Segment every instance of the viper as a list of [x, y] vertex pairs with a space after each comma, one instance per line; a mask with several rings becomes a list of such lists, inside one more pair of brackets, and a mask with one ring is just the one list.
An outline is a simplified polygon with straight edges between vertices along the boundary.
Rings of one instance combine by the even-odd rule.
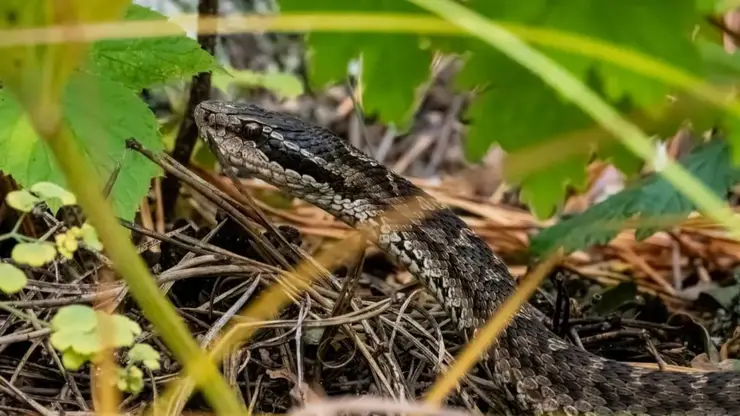
[[[516, 289], [515, 282], [506, 266], [480, 238], [452, 211], [406, 179], [394, 173], [327, 129], [279, 112], [270, 111], [253, 104], [211, 100], [196, 105], [194, 116], [200, 134], [223, 166], [238, 168], [292, 195], [321, 208], [351, 226], [373, 230], [373, 242], [397, 264], [412, 273], [441, 305], [462, 336], [469, 339]], [[507, 394], [506, 408], [493, 409], [495, 414], [519, 414], [736, 415], [740, 413], [740, 373], [727, 371], [691, 373], [650, 370], [598, 356], [565, 341], [549, 330], [540, 311], [525, 303], [487, 353], [500, 394]]]

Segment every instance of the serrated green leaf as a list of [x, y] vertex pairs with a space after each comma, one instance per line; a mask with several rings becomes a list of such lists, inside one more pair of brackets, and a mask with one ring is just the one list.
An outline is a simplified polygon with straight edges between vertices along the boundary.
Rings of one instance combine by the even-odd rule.
[[[383, 122], [392, 122], [403, 128], [408, 124], [415, 105], [418, 88], [429, 79], [431, 61], [434, 51], [422, 47], [424, 41], [417, 36], [404, 34], [356, 33], [311, 33], [308, 38], [308, 49], [311, 57], [308, 70], [311, 84], [320, 88], [330, 83], [345, 82], [348, 76], [348, 66], [351, 60], [362, 57], [363, 107], [368, 114], [377, 113]], [[406, 13], [412, 12], [428, 14], [416, 6], [405, 1], [389, 0], [316, 0], [312, 1], [298, 0], [280, 0], [281, 12], [324, 12], [328, 11], [351, 12], [365, 12]]]
[[[185, 79], [197, 73], [221, 69], [216, 59], [201, 48], [196, 40], [188, 37], [183, 29], [180, 35], [163, 37], [146, 37], [130, 39], [108, 40], [99, 41], [92, 46], [85, 67], [87, 71], [121, 83], [132, 89], [137, 90], [157, 84], [163, 84], [169, 81]], [[163, 25], [175, 25], [163, 15], [149, 8], [132, 4], [125, 15], [125, 20], [161, 20]]]
[[[84, 155], [89, 158], [104, 183], [120, 161], [122, 167], [111, 192], [111, 197], [115, 213], [124, 219], [132, 220], [142, 197], [148, 192], [151, 178], [162, 172], [157, 166], [143, 156], [125, 149], [125, 140], [134, 137], [147, 148], [155, 152], [163, 149], [156, 119], [145, 103], [138, 98], [135, 92], [113, 81], [79, 72], [72, 76], [66, 90], [63, 105], [64, 116], [79, 142]], [[14, 151], [0, 153], [0, 169], [12, 175], [22, 186], [29, 186], [34, 183], [47, 181], [66, 188], [66, 183], [49, 149], [39, 138], [29, 124], [27, 118], [16, 101], [4, 90], [0, 90], [0, 147]]]
[[16, 190], [18, 191], [13, 191], [7, 194], [6, 201], [8, 205], [17, 210], [23, 212], [30, 212], [41, 200], [26, 190]]
[[[524, 195], [540, 217], [550, 215], [557, 201], [562, 200], [566, 185], [583, 186], [584, 164], [596, 150], [601, 158], [610, 158], [616, 152], [615, 164], [630, 175], [638, 165], [638, 161], [578, 108], [567, 101], [531, 72], [480, 40], [461, 37], [432, 39], [435, 45], [448, 52], [469, 52], [469, 58], [457, 79], [458, 84], [466, 88], [485, 87], [472, 103], [468, 111], [472, 123], [466, 141], [468, 154], [473, 160], [482, 157], [493, 143], [497, 143], [509, 154], [542, 146], [549, 142], [571, 136], [576, 138], [568, 141], [568, 148], [545, 154], [543, 159], [531, 161], [540, 168], [511, 175], [512, 164], [507, 160], [507, 180], [523, 184]], [[597, 7], [587, 0], [565, 2], [554, 7], [546, 0], [527, 1], [505, 0], [501, 1], [471, 0], [467, 5], [484, 16], [497, 21], [550, 29], [602, 40], [643, 53], [694, 74], [701, 73], [701, 60], [689, 37], [692, 23], [697, 16], [694, 0], [678, 0], [666, 8], [664, 2], [636, 0], [602, 3]], [[666, 84], [616, 65], [593, 58], [535, 44], [535, 47], [574, 74], [618, 109], [639, 118], [665, 105], [665, 96], [670, 90]]]
[[[582, 213], [543, 230], [532, 239], [531, 249], [534, 254], [543, 256], [560, 246], [567, 252], [584, 249], [596, 244], [606, 244], [622, 230], [626, 221], [637, 218], [647, 223], [636, 230], [636, 239], [645, 239], [663, 227], [658, 222], [673, 224], [683, 219], [696, 208], [690, 200], [674, 188], [669, 182], [659, 175], [654, 174], [639, 183], [622, 191], [591, 207]], [[724, 198], [729, 188], [740, 180], [740, 171], [731, 165], [727, 140], [715, 139], [700, 146], [682, 161], [686, 169], [720, 198]]]
[[94, 330], [97, 326], [98, 321], [96, 311], [91, 307], [83, 305], [69, 305], [59, 309], [51, 321], [51, 326], [54, 331], [71, 330], [82, 332]]
[[0, 263], [0, 291], [1, 291], [7, 294], [13, 294], [18, 292], [26, 286], [27, 280], [26, 274], [18, 268], [10, 264], [4, 263]]
[[57, 253], [54, 245], [49, 243], [38, 241], [40, 242], [26, 243], [20, 243], [15, 246], [12, 251], [11, 256], [17, 263], [25, 264], [34, 267], [40, 267], [54, 260]]

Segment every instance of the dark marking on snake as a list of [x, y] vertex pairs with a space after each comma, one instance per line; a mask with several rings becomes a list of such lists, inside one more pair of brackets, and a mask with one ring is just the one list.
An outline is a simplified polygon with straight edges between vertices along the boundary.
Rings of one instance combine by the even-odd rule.
[[[244, 169], [259, 178], [334, 215], [351, 226], [368, 225], [375, 228], [377, 243], [395, 262], [411, 271], [442, 306], [463, 335], [470, 338], [516, 288], [508, 269], [483, 240], [476, 236], [458, 216], [409, 181], [393, 173], [328, 130], [281, 113], [269, 111], [254, 105], [207, 100], [197, 106], [194, 113], [200, 134], [223, 164]], [[685, 373], [653, 371], [597, 356], [562, 340], [542, 323], [540, 312], [526, 303], [488, 352], [500, 396], [512, 397], [494, 414], [679, 415], [740, 415], [740, 372]], [[405, 214], [404, 222], [390, 221], [383, 213], [409, 202], [416, 202], [417, 213]]]

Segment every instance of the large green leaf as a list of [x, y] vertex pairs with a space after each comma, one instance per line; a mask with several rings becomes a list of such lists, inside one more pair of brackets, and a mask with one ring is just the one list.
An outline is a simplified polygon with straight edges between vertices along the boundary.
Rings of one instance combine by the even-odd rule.
[[[184, 30], [179, 29], [180, 34], [175, 36], [103, 40], [95, 43], [91, 48], [86, 65], [87, 71], [119, 82], [133, 89], [139, 89], [174, 80], [183, 80], [197, 73], [222, 69], [214, 57], [201, 48], [195, 40], [187, 37]], [[137, 5], [131, 5], [127, 11], [125, 20], [161, 20], [162, 24], [174, 26], [165, 16], [153, 10]]]
[[[181, 80], [200, 72], [221, 68], [212, 56], [202, 50], [196, 40], [187, 37], [183, 29], [180, 34], [166, 37], [99, 41], [93, 44], [83, 66], [71, 77], [65, 90], [62, 103], [65, 122], [69, 124], [86, 156], [96, 169], [102, 182], [107, 181], [116, 166], [121, 163], [122, 168], [112, 189], [111, 198], [116, 214], [125, 219], [132, 219], [142, 198], [148, 191], [151, 178], [161, 172], [157, 167], [139, 154], [125, 150], [125, 140], [134, 138], [153, 151], [161, 150], [163, 146], [156, 119], [145, 103], [138, 97], [138, 91], [142, 88], [175, 80]], [[0, 169], [12, 175], [25, 187], [40, 181], [49, 181], [65, 187], [65, 181], [48, 147], [38, 137], [15, 98], [6, 90], [0, 90], [0, 146], [9, 151], [0, 153]], [[137, 5], [130, 5], [124, 18], [131, 20], [161, 20], [162, 24], [173, 25], [162, 14]]]
[[[596, 244], [606, 244], [622, 230], [628, 220], [640, 220], [644, 225], [636, 230], [636, 238], [644, 240], [667, 224], [659, 224], [665, 222], [674, 224], [683, 219], [696, 208], [693, 203], [661, 176], [654, 174], [649, 177], [577, 215], [543, 230], [532, 239], [531, 248], [534, 254], [543, 255], [560, 246], [568, 252], [584, 249]], [[740, 171], [732, 166], [727, 141], [720, 139], [716, 139], [699, 146], [681, 162], [686, 169], [719, 197], [724, 199], [728, 191], [740, 178]]]
[[[473, 38], [442, 39], [438, 46], [448, 51], [470, 51], [470, 57], [458, 79], [461, 87], [488, 86], [471, 105], [468, 114], [472, 120], [467, 142], [468, 154], [475, 159], [482, 157], [494, 141], [509, 153], [528, 152], [549, 142], [550, 149], [544, 157], [537, 160], [521, 161], [525, 166], [508, 164], [507, 169], [508, 180], [522, 184], [524, 199], [530, 203], [540, 217], [549, 216], [556, 204], [561, 201], [567, 184], [582, 186], [585, 179], [585, 165], [596, 149], [602, 158], [610, 158], [622, 170], [632, 174], [639, 165], [638, 161], [576, 106], [566, 101], [536, 76], [491, 47]], [[472, 9], [493, 20], [550, 29], [602, 40], [635, 50], [693, 73], [699, 73], [701, 66], [698, 53], [689, 38], [692, 20], [698, 15], [692, 0], [677, 0], [668, 5], [658, 0], [632, 0], [594, 3], [588, 0], [572, 0], [553, 3], [547, 0], [519, 1], [510, 0], [500, 1], [474, 0], [468, 3]], [[620, 110], [639, 120], [646, 118], [653, 127], [659, 115], [653, 107], [665, 106], [669, 87], [661, 82], [592, 58], [539, 45], [538, 49], [580, 78]], [[565, 140], [561, 146], [552, 146], [559, 140]], [[643, 108], [650, 108], [650, 114], [642, 112]]]
[[[71, 127], [85, 155], [96, 169], [102, 182], [106, 181], [118, 163], [122, 163], [122, 167], [111, 193], [112, 200], [116, 214], [126, 219], [132, 219], [142, 198], [148, 190], [150, 179], [159, 172], [159, 168], [151, 162], [138, 154], [125, 151], [125, 140], [135, 138], [148, 148], [158, 152], [162, 147], [157, 121], [153, 114], [135, 92], [118, 83], [82, 72], [77, 72], [71, 77], [63, 98], [64, 119]], [[29, 186], [40, 181], [47, 181], [67, 186], [49, 148], [37, 135], [30, 125], [21, 107], [7, 91], [0, 90], [0, 147], [9, 151], [0, 153], [0, 169], [12, 175], [22, 186]]]
[[[412, 108], [415, 90], [427, 77], [430, 53], [436, 50], [466, 56], [466, 65], [456, 81], [462, 88], [483, 87], [470, 106], [467, 115], [471, 122], [466, 142], [469, 157], [477, 160], [496, 142], [512, 155], [548, 144], [548, 151], [519, 167], [507, 162], [507, 180], [522, 184], [524, 197], [541, 217], [550, 215], [554, 207], [562, 198], [567, 184], [582, 186], [585, 178], [585, 164], [597, 152], [600, 158], [610, 160], [627, 173], [636, 172], [640, 162], [578, 108], [560, 96], [532, 73], [483, 42], [467, 36], [430, 37], [429, 49], [421, 49], [422, 37], [409, 35], [320, 32], [309, 35], [311, 79], [315, 86], [344, 79], [349, 59], [362, 55], [366, 78], [365, 95], [368, 110], [378, 110], [384, 122], [406, 120]], [[702, 59], [690, 38], [693, 26], [702, 19], [701, 11], [713, 6], [704, 0], [616, 0], [596, 2], [589, 0], [529, 0], [469, 0], [464, 4], [484, 16], [496, 21], [578, 35], [588, 39], [602, 40], [622, 48], [634, 50], [694, 74], [702, 74]], [[533, 45], [577, 76], [651, 134], [669, 134], [674, 132], [681, 120], [673, 118], [667, 123], [658, 109], [668, 109], [671, 116], [676, 112], [667, 106], [666, 95], [672, 90], [665, 83], [613, 64], [534, 41]], [[356, 12], [360, 20], [362, 12], [399, 12], [428, 14], [403, 1], [291, 0], [280, 0], [282, 11], [299, 12]]]
[[[347, 80], [349, 61], [362, 57], [363, 107], [369, 113], [377, 113], [384, 122], [393, 122], [401, 126], [407, 125], [416, 103], [417, 90], [429, 77], [433, 51], [422, 47], [423, 42], [418, 36], [405, 34], [357, 33], [311, 33], [308, 38], [308, 45], [310, 52], [309, 73], [311, 84], [318, 87], [322, 87], [329, 83], [342, 82]], [[338, 0], [280, 0], [280, 7], [283, 12], [317, 12], [321, 11], [348, 12], [422, 13], [421, 9], [403, 0], [356, 0], [352, 1]]]

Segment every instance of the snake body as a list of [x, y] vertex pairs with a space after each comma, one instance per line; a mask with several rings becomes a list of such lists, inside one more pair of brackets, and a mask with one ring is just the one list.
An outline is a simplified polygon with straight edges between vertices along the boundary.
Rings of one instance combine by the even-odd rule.
[[[375, 230], [375, 243], [397, 263], [413, 274], [437, 300], [463, 335], [470, 338], [516, 288], [507, 267], [477, 235], [454, 213], [409, 181], [397, 175], [326, 129], [285, 114], [266, 110], [255, 105], [213, 100], [198, 104], [194, 113], [200, 135], [223, 164], [243, 169], [284, 191], [323, 209], [351, 226], [364, 226]], [[693, 415], [740, 415], [740, 372], [679, 373], [648, 370], [600, 357], [564, 341], [546, 327], [539, 311], [526, 303], [497, 340], [488, 354], [500, 393], [509, 397], [507, 408], [495, 409], [496, 414]]]

